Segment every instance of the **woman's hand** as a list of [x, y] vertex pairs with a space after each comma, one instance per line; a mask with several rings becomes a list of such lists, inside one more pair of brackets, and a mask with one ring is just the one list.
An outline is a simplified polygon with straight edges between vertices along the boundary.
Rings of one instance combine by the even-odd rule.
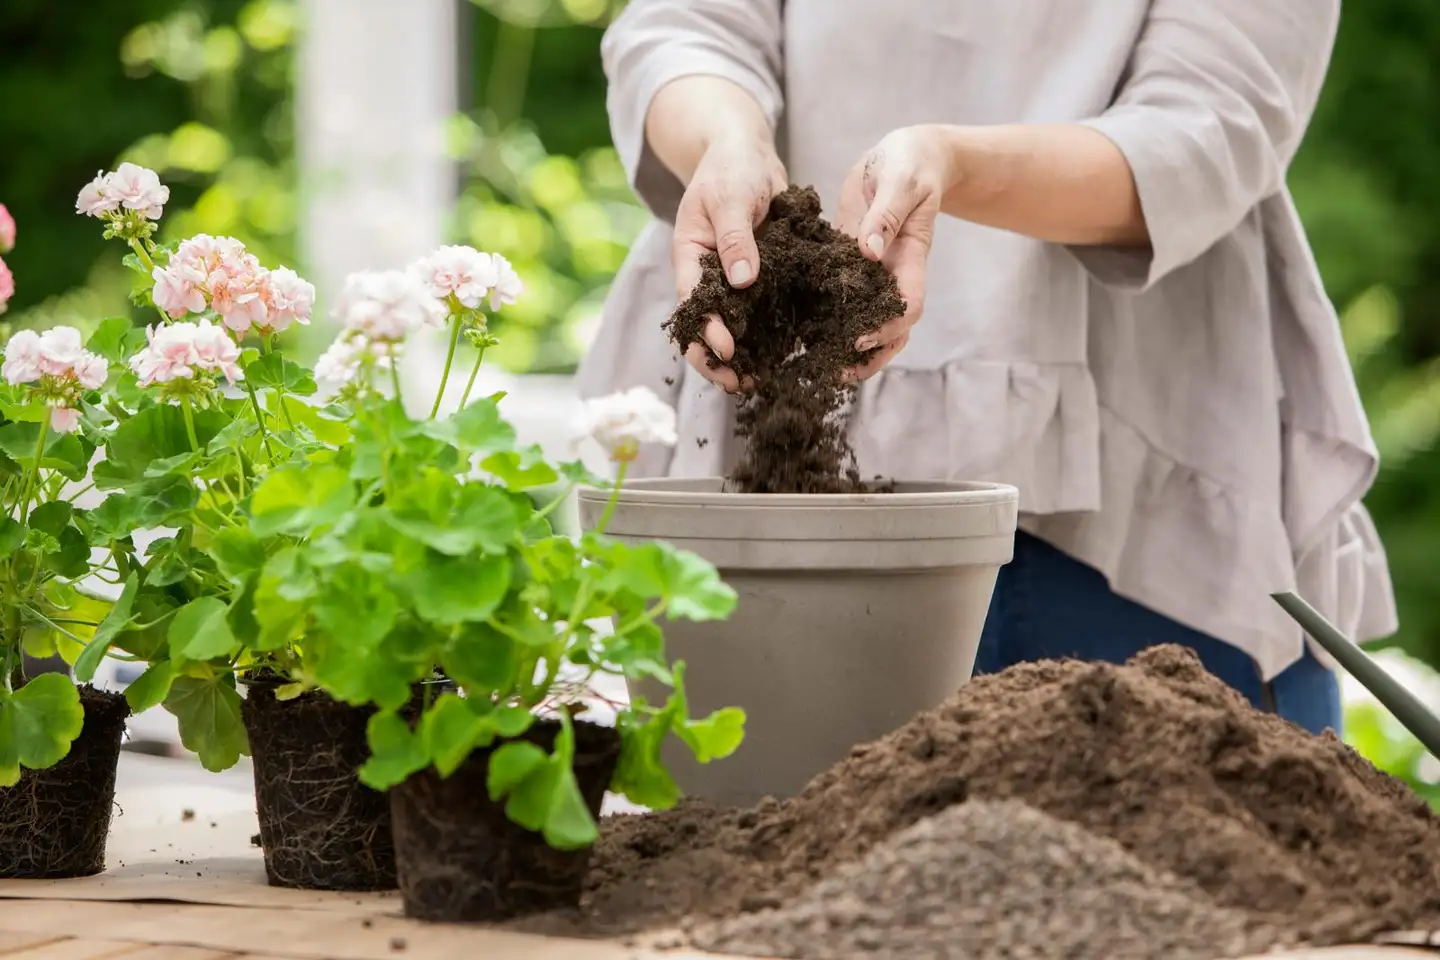
[[883, 263], [895, 278], [907, 310], [858, 342], [857, 349], [872, 352], [863, 364], [847, 373], [854, 380], [867, 380], [892, 360], [908, 343], [910, 330], [920, 318], [924, 304], [926, 263], [934, 237], [935, 224], [944, 196], [956, 181], [953, 154], [945, 127], [928, 125], [903, 128], [890, 133], [853, 168], [842, 188], [838, 213], [838, 228], [858, 239], [861, 251], [870, 260]]
[[[701, 258], [708, 252], [717, 252], [731, 286], [740, 290], [754, 283], [759, 271], [759, 255], [753, 232], [767, 214], [772, 198], [788, 186], [784, 168], [770, 143], [744, 136], [712, 142], [704, 151], [677, 210], [672, 255], [679, 301], [686, 300], [702, 278]], [[734, 355], [733, 337], [718, 316], [712, 316], [703, 334], [704, 344], [691, 344], [685, 358], [702, 375], [733, 395], [742, 387], [734, 371], [724, 364]], [[722, 365], [711, 367], [711, 353]]]

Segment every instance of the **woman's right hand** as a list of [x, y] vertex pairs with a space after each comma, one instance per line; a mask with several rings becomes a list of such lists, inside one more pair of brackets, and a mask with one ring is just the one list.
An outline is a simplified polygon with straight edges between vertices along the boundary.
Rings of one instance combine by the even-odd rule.
[[[703, 154], [678, 207], [672, 245], [672, 258], [679, 301], [686, 300], [702, 278], [701, 258], [708, 252], [717, 252], [731, 287], [742, 289], [754, 283], [760, 266], [754, 231], [767, 214], [773, 197], [787, 188], [786, 172], [771, 144], [750, 138], [713, 140]], [[734, 352], [734, 340], [720, 318], [712, 314], [703, 334], [704, 344], [692, 344], [685, 355], [688, 362], [707, 379], [733, 395], [743, 386], [727, 364]], [[712, 367], [711, 355], [720, 362]]]

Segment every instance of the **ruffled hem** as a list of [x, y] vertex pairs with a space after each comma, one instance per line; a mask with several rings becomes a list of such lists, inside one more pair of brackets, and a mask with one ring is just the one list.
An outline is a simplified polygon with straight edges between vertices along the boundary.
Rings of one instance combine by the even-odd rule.
[[[1099, 431], [1105, 455], [1102, 482], [1104, 513], [1021, 516], [1021, 528], [1101, 572], [1115, 593], [1244, 650], [1267, 681], [1301, 658], [1308, 639], [1270, 597], [1276, 592], [1297, 591], [1352, 638], [1363, 641], [1391, 634], [1398, 624], [1383, 550], [1359, 499], [1335, 505], [1336, 523], [1296, 562], [1279, 504], [1260, 504], [1155, 450], [1140, 433], [1102, 406]], [[1311, 652], [1333, 669], [1334, 661], [1310, 640]]]

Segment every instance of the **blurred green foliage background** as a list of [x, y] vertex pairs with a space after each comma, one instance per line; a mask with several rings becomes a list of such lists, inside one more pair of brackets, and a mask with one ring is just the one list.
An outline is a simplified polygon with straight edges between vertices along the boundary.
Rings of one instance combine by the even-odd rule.
[[[0, 197], [19, 222], [20, 244], [8, 258], [19, 288], [6, 320], [17, 327], [89, 322], [127, 310], [127, 280], [91, 222], [69, 215], [77, 188], [100, 170], [128, 158], [159, 170], [173, 191], [166, 239], [199, 231], [239, 236], [267, 263], [295, 262], [296, 200], [292, 126], [293, 45], [302, 23], [294, 0], [90, 0], [81, 16], [72, 5], [48, 0], [6, 0], [0, 15]], [[1440, 580], [1434, 558], [1440, 534], [1440, 176], [1440, 5], [1431, 0], [1369, 0], [1346, 5], [1330, 80], [1290, 178], [1332, 298], [1336, 302], [1385, 464], [1369, 501], [1390, 553], [1404, 627], [1394, 643], [1422, 664], [1440, 665], [1440, 606], [1429, 602]], [[515, 371], [558, 372], [573, 368], [611, 277], [645, 218], [630, 194], [608, 137], [598, 48], [601, 31], [624, 0], [473, 0], [460, 6], [474, 52], [448, 144], [464, 170], [464, 186], [448, 230], [453, 240], [505, 253], [527, 280], [529, 294], [499, 318], [497, 362]], [[1385, 766], [1418, 782], [1427, 781], [1416, 746], [1363, 704], [1351, 711], [1349, 737]]]

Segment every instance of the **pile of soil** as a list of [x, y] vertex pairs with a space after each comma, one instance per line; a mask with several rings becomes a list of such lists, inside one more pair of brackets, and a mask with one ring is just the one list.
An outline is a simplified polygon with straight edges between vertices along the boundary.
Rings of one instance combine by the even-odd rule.
[[1279, 931], [1253, 924], [1244, 913], [1218, 907], [1193, 884], [1148, 867], [1114, 841], [1049, 816], [1019, 802], [975, 800], [949, 808], [897, 834], [858, 863], [849, 864], [784, 908], [745, 916], [696, 930], [691, 938], [697, 947], [721, 953], [822, 960], [922, 960], [955, 957], [1063, 957], [1069, 960], [1107, 960], [1160, 955], [1170, 960], [1206, 960], [1257, 955], [1285, 942]]
[[703, 343], [702, 334], [711, 316], [720, 316], [737, 345], [729, 365], [742, 382], [753, 380], [754, 386], [737, 401], [737, 433], [744, 451], [730, 482], [744, 493], [845, 493], [861, 487], [845, 431], [845, 410], [854, 389], [843, 382], [843, 372], [863, 362], [865, 355], [854, 348], [857, 340], [905, 311], [894, 279], [884, 267], [863, 257], [856, 241], [820, 218], [821, 203], [814, 189], [792, 186], [773, 200], [766, 220], [755, 232], [761, 261], [756, 282], [742, 291], [730, 287], [716, 254], [702, 259], [703, 279], [666, 325], [670, 336], [682, 352], [695, 343]]
[[[677, 924], [699, 931], [705, 922], [803, 903], [808, 891], [907, 828], [968, 800], [1015, 800], [1118, 843], [1148, 868], [1189, 881], [1213, 901], [1284, 937], [1320, 945], [1364, 941], [1383, 931], [1422, 927], [1440, 920], [1440, 819], [1404, 784], [1382, 773], [1330, 734], [1318, 738], [1272, 715], [1263, 714], [1214, 676], [1185, 647], [1163, 646], [1146, 651], [1122, 666], [1062, 660], [1027, 664], [975, 680], [949, 701], [872, 744], [862, 745], [791, 800], [764, 802], [750, 810], [718, 810], [693, 801], [668, 812], [610, 819], [594, 852], [587, 893], [580, 912], [533, 919], [531, 929], [607, 935]], [[1086, 925], [1094, 904], [1081, 897], [1054, 904], [1055, 922]], [[1077, 857], [1073, 889], [1106, 883]], [[957, 858], [953, 844], [931, 846], [942, 865]], [[988, 923], [1004, 924], [1005, 907], [998, 904]], [[1035, 947], [1027, 956], [1066, 956]], [[957, 899], [949, 907], [957, 917], [968, 908]]]

